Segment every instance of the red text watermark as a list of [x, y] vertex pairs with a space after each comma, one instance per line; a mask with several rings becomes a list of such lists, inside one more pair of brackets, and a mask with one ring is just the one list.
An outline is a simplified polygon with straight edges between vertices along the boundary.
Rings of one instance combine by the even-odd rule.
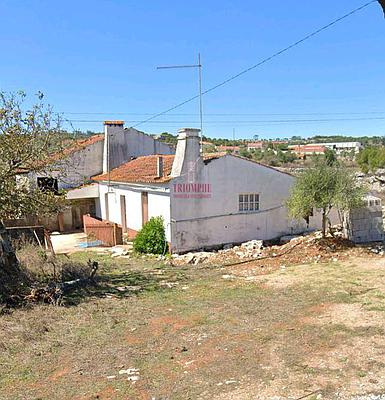
[[188, 199], [193, 198], [202, 199], [207, 198], [211, 198], [212, 193], [212, 189], [211, 184], [205, 183], [182, 183], [178, 184], [173, 184], [173, 198], [181, 198]]

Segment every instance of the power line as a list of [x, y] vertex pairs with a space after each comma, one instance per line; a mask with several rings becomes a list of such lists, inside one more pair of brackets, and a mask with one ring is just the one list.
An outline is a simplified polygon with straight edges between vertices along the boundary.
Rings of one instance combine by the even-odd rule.
[[[356, 121], [364, 121], [381, 120], [385, 120], [385, 117], [364, 117], [360, 118], [335, 118], [313, 119], [290, 119], [268, 120], [221, 120], [205, 121], [205, 123], [215, 124], [220, 123], [232, 123], [236, 124], [241, 123], [277, 123], [316, 122]], [[180, 124], [181, 121], [173, 120], [162, 120], [160, 121], [148, 121], [149, 123], [158, 124]], [[76, 120], [72, 119], [66, 121], [70, 122], [85, 123], [101, 123], [105, 121], [101, 120], [81, 120], [83, 119]], [[190, 121], [183, 121], [186, 123], [199, 123], [199, 120], [192, 120]], [[132, 123], [139, 123], [140, 121], [136, 120], [126, 121]]]
[[[304, 113], [205, 113], [206, 116], [222, 116], [220, 117], [229, 116], [304, 116], [333, 115], [378, 115], [385, 114], [385, 111], [368, 111], [366, 112], [336, 112]], [[138, 116], [152, 116], [154, 113], [134, 113], [112, 112], [61, 112], [62, 115], [103, 115]], [[198, 113], [174, 113], [172, 114], [168, 114], [168, 116], [198, 116]]]
[[[205, 95], [221, 87], [254, 69], [259, 67], [277, 57], [297, 46], [315, 36], [340, 22], [345, 19], [362, 10], [367, 7], [373, 3], [377, 3], [378, 0], [371, 0], [371, 1], [355, 9], [331, 22], [301, 39], [284, 48], [259, 62], [256, 64], [236, 74], [216, 85], [202, 92], [202, 95]], [[132, 127], [135, 127], [144, 124], [158, 117], [168, 113], [192, 101], [197, 99], [200, 95], [196, 95], [166, 110], [156, 114], [144, 120], [137, 123]]]

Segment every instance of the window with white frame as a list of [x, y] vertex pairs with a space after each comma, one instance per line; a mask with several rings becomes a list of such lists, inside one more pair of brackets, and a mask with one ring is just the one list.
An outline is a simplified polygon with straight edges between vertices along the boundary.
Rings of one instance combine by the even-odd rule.
[[240, 194], [239, 197], [239, 211], [242, 212], [251, 212], [258, 211], [260, 207], [260, 203], [259, 194], [253, 193], [249, 194]]

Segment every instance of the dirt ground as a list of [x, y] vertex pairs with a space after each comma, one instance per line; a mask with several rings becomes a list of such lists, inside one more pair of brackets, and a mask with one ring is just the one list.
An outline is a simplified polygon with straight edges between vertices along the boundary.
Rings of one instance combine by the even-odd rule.
[[74, 254], [69, 257], [77, 260], [96, 259], [102, 264], [101, 278], [97, 286], [77, 293], [67, 299], [64, 307], [37, 305], [15, 310], [5, 310], [0, 317], [0, 399], [64, 399], [87, 400], [95, 399], [172, 400], [215, 400], [352, 399], [385, 393], [385, 259], [364, 249], [333, 248], [330, 258], [320, 260], [317, 254], [313, 257], [314, 247], [309, 245], [306, 263], [285, 259], [225, 267], [218, 265], [182, 266], [174, 267], [154, 260], [121, 259], [93, 253]]

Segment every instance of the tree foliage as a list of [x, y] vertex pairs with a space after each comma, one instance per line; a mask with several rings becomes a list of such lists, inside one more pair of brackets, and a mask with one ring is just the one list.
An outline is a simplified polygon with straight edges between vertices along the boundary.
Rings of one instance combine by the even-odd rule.
[[337, 157], [336, 152], [332, 150], [327, 148], [325, 151], [324, 155], [325, 161], [328, 166], [331, 166], [337, 163]]
[[322, 212], [322, 228], [323, 236], [325, 236], [328, 216], [333, 207], [341, 211], [345, 211], [360, 207], [363, 203], [363, 197], [365, 193], [365, 188], [359, 185], [352, 174], [342, 165], [335, 163], [329, 166], [326, 160], [319, 160], [315, 166], [304, 171], [297, 179], [287, 203], [290, 216], [297, 219], [309, 217], [314, 209]]
[[60, 196], [49, 190], [42, 191], [35, 185], [31, 184], [27, 177], [31, 174], [44, 173], [44, 176], [50, 176], [52, 154], [62, 154], [68, 139], [63, 140], [60, 119], [54, 115], [51, 109], [42, 103], [43, 95], [39, 94], [36, 103], [27, 108], [26, 101], [26, 95], [22, 92], [11, 94], [0, 92], [0, 219], [17, 218], [26, 215], [36, 215], [58, 210], [62, 204]]
[[381, 146], [376, 147], [368, 147], [364, 149], [358, 154], [357, 158], [357, 162], [363, 172], [367, 173], [370, 172], [374, 172], [380, 168], [385, 168], [385, 147]]
[[133, 243], [133, 250], [139, 253], [156, 254], [164, 254], [167, 250], [167, 244], [164, 226], [164, 222], [163, 218], [159, 216], [160, 217], [152, 217], [142, 228], [138, 233]]
[[268, 148], [268, 149], [263, 150], [259, 149], [250, 151], [251, 158], [266, 165], [278, 167], [283, 165], [292, 163], [298, 158], [293, 152], [289, 151], [275, 150]]

